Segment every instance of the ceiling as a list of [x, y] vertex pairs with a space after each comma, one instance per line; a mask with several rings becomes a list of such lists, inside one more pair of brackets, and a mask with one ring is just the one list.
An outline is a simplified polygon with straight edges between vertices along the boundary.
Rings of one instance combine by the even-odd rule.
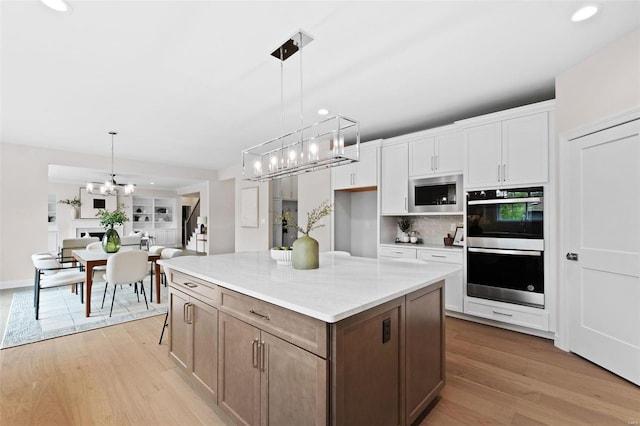
[[600, 1], [600, 12], [590, 20], [573, 24], [569, 17], [584, 1], [378, 1], [374, 2], [172, 1], [70, 1], [73, 13], [55, 13], [36, 0], [1, 1], [1, 115], [0, 142], [38, 146], [110, 157], [110, 130], [119, 132], [115, 140], [117, 157], [216, 170], [240, 164], [240, 151], [281, 134], [280, 62], [269, 54], [300, 28], [315, 38], [303, 49], [301, 74], [299, 53], [285, 62], [283, 83], [285, 132], [300, 126], [300, 75], [303, 76], [304, 123], [317, 121], [320, 106], [359, 120], [363, 141], [429, 128], [477, 115], [554, 97], [554, 77], [640, 25], [640, 1]]

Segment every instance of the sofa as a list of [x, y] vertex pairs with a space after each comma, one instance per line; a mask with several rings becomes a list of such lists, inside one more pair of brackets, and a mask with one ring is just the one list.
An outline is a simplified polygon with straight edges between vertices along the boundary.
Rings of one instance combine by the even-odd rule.
[[91, 243], [100, 241], [99, 237], [84, 237], [78, 238], [63, 239], [61, 245], [59, 255], [59, 262], [62, 263], [73, 262], [72, 252], [73, 250], [82, 249], [86, 248], [87, 245]]
[[138, 232], [133, 232], [129, 234], [130, 235], [120, 237], [121, 245], [121, 247], [134, 246], [137, 248], [140, 248], [140, 244], [142, 235], [142, 233]]

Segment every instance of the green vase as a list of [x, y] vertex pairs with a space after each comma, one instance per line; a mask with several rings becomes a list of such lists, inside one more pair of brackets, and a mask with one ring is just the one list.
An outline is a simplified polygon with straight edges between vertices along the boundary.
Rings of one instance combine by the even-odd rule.
[[104, 237], [103, 235], [102, 244], [103, 248], [106, 253], [113, 253], [118, 252], [121, 246], [121, 241], [119, 236], [116, 230], [112, 228], [106, 230]]
[[317, 269], [319, 266], [319, 246], [317, 241], [306, 234], [294, 241], [293, 245], [292, 262], [292, 267], [295, 269]]

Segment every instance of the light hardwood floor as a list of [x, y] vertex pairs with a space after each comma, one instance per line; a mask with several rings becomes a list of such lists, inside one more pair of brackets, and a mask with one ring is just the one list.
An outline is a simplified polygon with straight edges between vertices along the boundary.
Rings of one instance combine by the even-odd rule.
[[[183, 381], [167, 354], [167, 343], [156, 345], [164, 317], [160, 316], [0, 351], [0, 426], [53, 424], [66, 425], [217, 425], [223, 422]], [[640, 388], [576, 356], [554, 348], [551, 341], [447, 317], [447, 383], [439, 401], [422, 421], [423, 425], [637, 425], [640, 420]]]

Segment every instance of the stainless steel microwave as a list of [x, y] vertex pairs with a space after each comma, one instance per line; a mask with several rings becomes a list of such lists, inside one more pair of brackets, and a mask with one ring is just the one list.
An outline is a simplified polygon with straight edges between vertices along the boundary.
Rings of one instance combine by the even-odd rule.
[[437, 212], [462, 212], [464, 200], [463, 195], [463, 187], [462, 174], [457, 175], [452, 175], [428, 178], [410, 179], [409, 184], [409, 212], [420, 213]]

